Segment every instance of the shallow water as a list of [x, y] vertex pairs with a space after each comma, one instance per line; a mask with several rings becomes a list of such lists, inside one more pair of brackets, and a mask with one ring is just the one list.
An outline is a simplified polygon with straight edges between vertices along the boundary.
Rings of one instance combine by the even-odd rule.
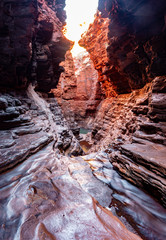
[[88, 134], [86, 133], [91, 132], [91, 130], [90, 129], [80, 128], [80, 134]]

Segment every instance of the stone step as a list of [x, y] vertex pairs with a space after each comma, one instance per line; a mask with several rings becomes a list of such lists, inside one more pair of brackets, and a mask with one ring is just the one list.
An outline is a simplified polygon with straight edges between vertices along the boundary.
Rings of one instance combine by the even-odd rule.
[[151, 170], [153, 172], [161, 176], [161, 177], [165, 177], [166, 173], [166, 147], [163, 145], [149, 142], [144, 140], [142, 143], [142, 144], [137, 143], [129, 144], [122, 145], [120, 150], [123, 155], [125, 155], [130, 158], [134, 162], [146, 167], [146, 168]]
[[40, 133], [30, 134], [29, 133], [28, 139], [26, 135], [20, 136], [14, 146], [11, 146], [6, 152], [6, 149], [1, 149], [0, 154], [0, 172], [3, 172], [13, 167], [19, 163], [23, 161], [29, 156], [37, 152], [53, 140], [53, 136], [49, 135], [44, 132], [38, 132]]
[[149, 167], [141, 165], [136, 162], [132, 159], [126, 155], [116, 152], [114, 156], [110, 159], [113, 165], [119, 172], [123, 177], [135, 185], [136, 185], [146, 190], [157, 199], [166, 207], [166, 180], [164, 175], [163, 174], [159, 174], [158, 175], [159, 171], [155, 171], [150, 168], [150, 164]]
[[20, 125], [24, 126], [23, 125], [31, 124], [29, 125], [33, 124], [29, 121], [31, 121], [31, 117], [27, 116], [21, 117], [23, 116], [16, 118], [12, 120], [8, 120], [6, 121], [0, 122], [0, 130], [5, 130], [20, 126]]
[[134, 143], [135, 141], [136, 143], [138, 138], [144, 139], [155, 143], [166, 145], [166, 141], [165, 137], [162, 136], [158, 134], [147, 134], [141, 131], [138, 131], [138, 130], [132, 135], [134, 136], [133, 139]]

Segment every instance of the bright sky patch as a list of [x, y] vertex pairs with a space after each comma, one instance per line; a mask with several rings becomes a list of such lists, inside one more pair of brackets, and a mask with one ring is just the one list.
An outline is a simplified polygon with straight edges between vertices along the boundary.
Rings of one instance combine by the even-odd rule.
[[65, 34], [65, 36], [69, 39], [76, 42], [72, 50], [72, 53], [75, 55], [82, 51], [82, 49], [78, 44], [79, 39], [80, 41], [81, 35], [81, 34], [87, 30], [89, 26], [89, 24], [93, 22], [94, 18], [94, 14], [96, 13], [98, 5], [98, 0], [66, 0], [66, 8], [65, 8], [67, 16], [67, 24], [66, 28], [67, 30]]

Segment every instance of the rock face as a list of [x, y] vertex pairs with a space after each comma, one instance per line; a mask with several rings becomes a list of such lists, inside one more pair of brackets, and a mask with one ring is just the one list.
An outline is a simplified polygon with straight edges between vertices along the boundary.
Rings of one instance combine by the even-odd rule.
[[87, 32], [83, 34], [79, 44], [87, 49], [93, 62], [99, 74], [99, 81], [102, 82], [103, 89], [107, 98], [101, 102], [94, 122], [94, 126], [91, 134], [89, 133], [87, 138], [92, 145], [91, 152], [100, 148], [111, 148], [110, 160], [115, 168], [119, 171], [121, 175], [133, 183], [146, 189], [158, 199], [166, 207], [165, 192], [166, 194], [166, 185], [164, 177], [165, 172], [166, 152], [165, 142], [166, 142], [165, 128], [166, 124], [165, 102], [166, 96], [165, 81], [166, 67], [166, 23], [165, 19], [166, 13], [166, 2], [161, 0], [156, 3], [152, 0], [137, 1], [117, 0], [110, 1], [106, 0], [99, 2], [99, 11], [93, 24], [91, 24]]
[[120, 1], [115, 0], [111, 1], [107, 0], [103, 1], [99, 1], [99, 11], [102, 11], [97, 16], [93, 24], [89, 26], [89, 30], [85, 33], [80, 41], [80, 45], [86, 48], [95, 64], [95, 68], [99, 71], [99, 75], [102, 76], [101, 80], [106, 87], [106, 97], [109, 91], [115, 91], [115, 93], [126, 93], [131, 92], [132, 89], [137, 89], [143, 87], [146, 83], [151, 81], [156, 76], [162, 75], [166, 74], [166, 48], [165, 44], [166, 40], [166, 25], [165, 20], [166, 6], [166, 2], [163, 0], [156, 2], [152, 0], [136, 1], [135, 0], [131, 1], [124, 0]]
[[7, 87], [21, 88], [26, 87], [29, 81], [36, 82], [38, 90], [44, 91], [46, 92], [57, 85], [60, 74], [63, 70], [59, 65], [60, 62], [64, 60], [65, 52], [71, 47], [71, 42], [64, 37], [62, 33], [65, 17], [65, 13], [63, 9], [65, 5], [65, 1], [27, 0], [18, 0], [10, 1], [2, 0], [0, 6], [0, 86]]
[[133, 183], [146, 189], [160, 201], [166, 207], [165, 193], [166, 195], [165, 169], [166, 157], [166, 121], [165, 112], [166, 92], [165, 85], [166, 81], [165, 77], [157, 77], [151, 83], [146, 85], [143, 89], [133, 91], [131, 94], [124, 94], [114, 98], [109, 98], [102, 101], [100, 105], [101, 106], [94, 121], [94, 126], [92, 131], [87, 139], [91, 143], [92, 147], [89, 151], [96, 151], [100, 149], [109, 149], [110, 153], [110, 160], [115, 168], [119, 171], [122, 176]]
[[94, 69], [93, 62], [90, 60], [89, 55], [86, 51], [81, 52], [78, 56], [73, 58], [69, 50], [66, 54], [66, 59], [62, 65], [65, 70], [61, 75], [59, 83], [56, 89], [51, 90], [54, 94], [54, 95], [62, 109], [66, 119], [69, 119], [69, 124], [71, 124], [71, 127], [74, 127], [74, 120], [82, 126], [87, 125], [88, 118], [94, 116], [97, 108], [102, 98], [102, 94], [100, 84], [98, 81], [98, 75], [96, 70]]
[[[165, 87], [166, 79], [163, 77], [157, 77], [152, 83], [151, 92], [150, 90], [148, 101], [149, 102], [148, 107], [144, 108], [148, 112], [142, 111], [142, 104], [139, 103], [133, 110], [139, 118], [139, 122], [137, 130], [132, 136], [132, 144], [127, 144], [119, 146], [119, 151], [115, 153], [111, 156], [111, 160], [113, 164], [125, 178], [149, 191], [161, 202], [166, 206], [166, 183], [165, 179], [166, 167], [166, 118], [165, 113], [164, 106], [166, 102], [166, 91]], [[141, 112], [142, 116], [139, 116]]]
[[72, 133], [69, 129], [67, 124], [58, 105], [54, 99], [48, 98], [45, 100], [37, 95], [34, 91], [32, 87], [33, 86], [29, 86], [27, 94], [23, 93], [16, 94], [6, 93], [1, 93], [0, 102], [0, 130], [1, 134], [0, 145], [0, 173], [8, 169], [13, 167], [19, 163], [27, 159], [31, 155], [37, 152], [52, 141], [54, 140], [54, 144], [55, 152], [63, 154], [67, 151], [67, 153], [73, 155], [77, 155], [83, 153], [78, 142]]
[[107, 67], [109, 63], [109, 59], [107, 55], [108, 39], [108, 33], [109, 19], [107, 18], [102, 18], [100, 14], [97, 14], [93, 24], [90, 25], [88, 31], [83, 34], [81, 39], [79, 42], [80, 46], [85, 47], [88, 52], [89, 52], [91, 60], [93, 61], [95, 68], [98, 72], [98, 80], [101, 86], [102, 92], [104, 96], [108, 97], [115, 96], [116, 94], [111, 83], [109, 78], [106, 75], [102, 74], [108, 70], [108, 68]]

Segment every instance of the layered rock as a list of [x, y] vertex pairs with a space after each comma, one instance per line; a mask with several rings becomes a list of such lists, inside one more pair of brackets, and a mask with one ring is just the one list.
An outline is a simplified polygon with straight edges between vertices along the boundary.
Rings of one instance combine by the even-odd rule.
[[1, 204], [0, 213], [0, 238], [6, 240], [15, 238], [24, 240], [39, 239], [85, 239], [97, 239], [101, 240], [106, 239], [125, 240], [140, 240], [141, 238], [127, 229], [122, 222], [107, 209], [105, 207], [109, 206], [112, 191], [109, 187], [100, 182], [93, 176], [87, 163], [80, 158], [71, 158], [63, 156], [56, 157], [51, 144], [42, 151], [30, 157], [21, 165], [16, 167], [13, 171], [9, 171], [1, 175], [0, 190], [0, 198]]
[[[106, 87], [106, 96], [109, 95], [108, 92], [113, 89], [116, 93], [128, 93], [135, 89], [143, 87], [146, 83], [151, 81], [156, 76], [162, 75], [166, 74], [166, 50], [165, 46], [166, 36], [165, 20], [166, 4], [164, 0], [159, 0], [156, 5], [156, 1], [128, 1], [124, 0], [120, 1], [106, 1], [99, 1], [99, 8], [100, 14], [98, 14], [93, 24], [90, 26], [88, 31], [82, 37], [79, 43], [81, 46], [85, 47], [90, 54], [91, 58], [94, 62], [96, 68], [102, 76], [101, 80]], [[102, 51], [105, 54], [101, 54]]]
[[[166, 206], [166, 183], [165, 179], [166, 167], [166, 123], [165, 108], [166, 98], [165, 81], [166, 81], [164, 77], [157, 77], [152, 83], [152, 85], [147, 102], [143, 102], [146, 112], [144, 111], [142, 112], [142, 102], [137, 104], [137, 106], [133, 110], [139, 118], [141, 120], [138, 125], [138, 130], [133, 133], [132, 140], [132, 144], [121, 145], [118, 152], [117, 152], [110, 158], [113, 164], [125, 178], [149, 191], [161, 202]], [[145, 117], [140, 117], [139, 113], [141, 113]]]
[[143, 89], [133, 91], [131, 94], [124, 94], [117, 97], [103, 100], [100, 108], [94, 121], [94, 128], [87, 138], [92, 145], [91, 151], [96, 151], [100, 149], [109, 149], [110, 153], [110, 160], [115, 168], [119, 171], [122, 176], [133, 183], [145, 189], [153, 195], [165, 206], [166, 204], [165, 195], [166, 191], [165, 174], [166, 150], [166, 129], [165, 106], [166, 97], [165, 84], [165, 77], [158, 77], [153, 80], [151, 84], [147, 84]]
[[0, 130], [1, 134], [0, 147], [0, 172], [6, 171], [8, 169], [13, 167], [19, 163], [27, 159], [31, 155], [37, 152], [52, 141], [54, 140], [54, 144], [55, 152], [63, 154], [67, 153], [73, 155], [77, 155], [83, 153], [78, 142], [75, 138], [71, 131], [70, 131], [61, 111], [61, 110], [55, 100], [55, 99], [48, 98], [44, 99], [38, 96], [38, 94], [33, 90], [32, 86], [29, 86], [27, 94], [23, 92], [18, 94], [14, 93], [1, 93], [0, 102]]
[[[112, 199], [112, 206], [124, 216], [128, 214], [131, 219], [136, 218], [142, 223], [137, 226], [142, 226], [150, 237], [165, 239], [165, 217], [163, 208], [155, 203], [156, 209], [152, 208], [146, 215], [146, 220], [141, 218], [137, 211], [142, 212], [153, 206], [154, 202], [151, 198], [145, 198], [146, 202], [144, 209], [140, 207], [137, 198], [141, 192], [119, 177], [113, 168], [117, 169], [122, 176], [131, 182], [147, 190], [166, 206], [165, 158], [166, 154], [166, 115], [165, 108], [166, 82], [165, 77], [157, 77], [150, 83], [154, 76], [165, 74], [165, 24], [164, 20], [165, 8], [164, 1], [155, 2], [156, 9], [152, 9], [153, 1], [130, 1], [124, 0], [106, 1], [99, 1], [99, 9], [101, 13], [96, 14], [96, 19], [80, 42], [89, 51], [92, 62], [85, 53], [73, 61], [71, 54], [67, 53], [65, 62], [59, 67], [66, 51], [72, 44], [63, 37], [62, 32], [65, 17], [63, 9], [65, 1], [33, 0], [17, 0], [11, 1], [3, 0], [0, 5], [1, 20], [0, 27], [1, 66], [0, 85], [6, 87], [23, 88], [31, 81], [36, 84], [36, 89], [47, 92], [54, 88], [64, 67], [65, 71], [62, 75], [58, 87], [53, 92], [70, 122], [78, 121], [82, 124], [93, 126], [92, 133], [89, 133], [89, 140], [92, 145], [91, 151], [97, 151], [102, 148], [107, 148], [106, 152], [83, 157], [90, 163], [95, 175], [101, 179], [111, 170], [110, 181], [106, 181], [115, 191], [110, 190], [107, 186], [95, 179], [87, 165], [82, 158], [74, 158], [73, 155], [82, 154], [82, 149], [71, 131], [65, 119], [59, 106], [51, 93], [47, 94], [36, 93], [31, 84], [26, 92], [4, 91], [0, 94], [0, 128], [1, 132], [0, 151], [1, 192], [0, 197], [2, 204], [0, 208], [0, 237], [4, 239], [14, 238], [29, 239], [52, 239], [56, 238], [61, 239], [67, 238], [76, 239], [138, 239], [140, 238], [128, 231], [124, 225], [104, 207], [108, 207]], [[158, 224], [157, 231], [152, 223], [149, 216], [153, 216]], [[99, 166], [102, 173], [99, 177], [96, 170]], [[94, 123], [88, 124], [90, 119], [94, 119]], [[93, 69], [93, 61], [98, 74]], [[148, 17], [142, 16], [145, 10]], [[71, 159], [63, 155], [72, 155]], [[107, 98], [102, 101], [104, 94]], [[23, 161], [21, 165], [15, 166]]]
[[136, 1], [117, 0], [113, 1], [101, 0], [99, 3], [99, 11], [93, 24], [91, 24], [87, 32], [83, 34], [79, 44], [87, 49], [95, 66], [99, 73], [99, 81], [102, 82], [103, 89], [107, 98], [101, 102], [97, 115], [94, 121], [94, 126], [92, 132], [87, 138], [93, 145], [91, 151], [110, 146], [110, 160], [123, 176], [130, 181], [146, 189], [154, 189], [150, 192], [165, 205], [166, 204], [165, 195], [166, 188], [164, 176], [165, 172], [166, 151], [165, 142], [166, 137], [165, 132], [165, 92], [166, 56], [166, 25], [165, 21], [166, 7], [165, 1]]
[[61, 75], [59, 83], [56, 89], [51, 90], [54, 94], [54, 95], [62, 109], [65, 116], [69, 121], [69, 122], [73, 128], [75, 121], [81, 125], [86, 126], [85, 120], [87, 123], [89, 117], [94, 117], [97, 107], [101, 100], [102, 96], [100, 85], [98, 81], [98, 75], [96, 70], [94, 69], [93, 62], [90, 60], [89, 55], [86, 51], [81, 52], [79, 55], [73, 58], [70, 50], [66, 55], [66, 59], [62, 65], [65, 70]]
[[71, 44], [62, 34], [62, 29], [64, 24], [65, 16], [63, 9], [65, 5], [65, 1], [48, 1], [38, 0], [40, 1], [32, 0], [18, 0], [10, 1], [2, 0], [0, 7], [0, 68], [0, 86], [7, 87], [21, 88], [26, 87], [29, 81], [36, 82], [38, 89], [46, 92], [57, 85], [60, 74], [63, 70], [59, 65], [60, 62], [64, 60], [65, 51], [70, 48]]
[[91, 60], [93, 61], [95, 69], [98, 71], [98, 79], [101, 86], [102, 92], [102, 94], [106, 96], [107, 97], [115, 96], [116, 94], [112, 85], [109, 78], [106, 75], [102, 74], [108, 70], [109, 63], [109, 59], [107, 55], [108, 39], [108, 33], [109, 19], [107, 18], [102, 18], [100, 14], [98, 13], [93, 23], [94, 24], [90, 24], [88, 31], [83, 34], [81, 39], [79, 42], [80, 46], [85, 47], [88, 52], [89, 52]]
[[[109, 160], [110, 153], [111, 149], [107, 149], [104, 151], [100, 151], [84, 156], [83, 157], [88, 164], [89, 164], [94, 175], [97, 178], [108, 185], [112, 190], [112, 196], [109, 208], [110, 208], [112, 212], [120, 218], [122, 222], [128, 223], [132, 226], [139, 236], [143, 239], [151, 240], [152, 239], [165, 239], [166, 235], [166, 231], [165, 227], [166, 221], [166, 209], [159, 204], [157, 200], [149, 194], [143, 189], [137, 187], [132, 183], [119, 176], [117, 169], [113, 166], [116, 161], [112, 164]], [[149, 180], [146, 175], [145, 174], [144, 178]], [[140, 172], [143, 169], [139, 166]], [[129, 146], [132, 147], [131, 143]], [[121, 162], [124, 160], [122, 158]]]

